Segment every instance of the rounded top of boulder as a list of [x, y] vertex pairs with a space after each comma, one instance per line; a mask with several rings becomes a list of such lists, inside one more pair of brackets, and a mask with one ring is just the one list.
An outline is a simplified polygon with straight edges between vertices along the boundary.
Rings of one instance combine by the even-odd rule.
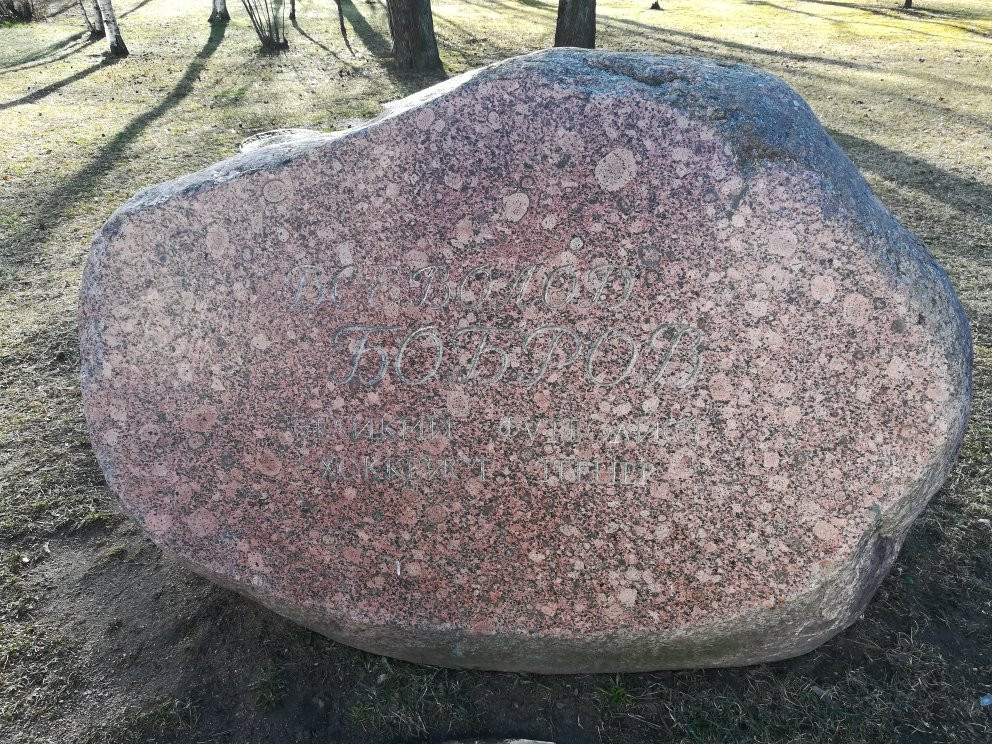
[[596, 671], [743, 664], [802, 653], [852, 622], [884, 576], [911, 521], [946, 476], [963, 436], [970, 398], [970, 340], [966, 321], [945, 274], [920, 243], [888, 213], [795, 91], [766, 72], [706, 60], [564, 49], [527, 55], [459, 76], [390, 106], [382, 117], [351, 131], [264, 147], [138, 195], [117, 212], [93, 243], [80, 304], [84, 402], [98, 457], [115, 494], [156, 541], [195, 569], [329, 635], [372, 651], [438, 664], [543, 671]]

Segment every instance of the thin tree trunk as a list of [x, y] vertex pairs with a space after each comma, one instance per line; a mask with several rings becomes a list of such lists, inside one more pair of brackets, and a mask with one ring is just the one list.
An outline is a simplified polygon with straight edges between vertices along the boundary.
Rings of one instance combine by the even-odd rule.
[[388, 0], [388, 8], [392, 27], [394, 59], [397, 69], [418, 72], [442, 70], [434, 29], [430, 0]]
[[290, 8], [289, 19], [292, 21], [296, 19], [296, 0], [290, 0]]
[[103, 19], [106, 29], [110, 52], [113, 56], [126, 57], [129, 53], [119, 29], [111, 0], [97, 0]]
[[212, 0], [212, 11], [208, 21], [210, 23], [225, 23], [230, 21], [230, 15], [226, 6], [226, 0]]
[[595, 10], [595, 0], [559, 0], [556, 30], [554, 46], [559, 47], [568, 47], [595, 48], [595, 33], [596, 29]]
[[905, 0], [903, 8], [907, 9], [911, 9], [913, 0]]
[[387, 19], [391, 45], [390, 54], [395, 56], [396, 47], [396, 43], [395, 39], [396, 35], [394, 30], [393, 13], [392, 4], [391, 0], [386, 0]]
[[77, 0], [80, 9], [88, 30], [90, 37], [93, 37], [95, 33], [95, 29], [92, 22], [90, 20], [84, 4], [82, 0]]
[[242, 0], [242, 4], [264, 49], [271, 51], [283, 50], [289, 47], [285, 34], [284, 14], [285, 2], [269, 2], [269, 0]]
[[[354, 55], [354, 51], [350, 44], [345, 24], [345, 18], [342, 5], [341, 0], [335, 0], [337, 11], [340, 29], [345, 44], [349, 51]], [[388, 11], [388, 5], [387, 7], [387, 13]]]
[[100, 8], [96, 0], [91, 0], [93, 13], [94, 13], [93, 28], [90, 35], [92, 39], [103, 38], [106, 36], [105, 26]]

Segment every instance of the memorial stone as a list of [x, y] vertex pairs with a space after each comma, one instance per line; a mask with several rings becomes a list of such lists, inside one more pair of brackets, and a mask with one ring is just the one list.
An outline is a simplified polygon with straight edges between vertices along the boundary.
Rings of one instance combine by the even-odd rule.
[[594, 672], [750, 664], [803, 654], [852, 623], [887, 573], [911, 524], [951, 469], [967, 423], [971, 387], [969, 327], [946, 276], [919, 241], [892, 217], [796, 92], [775, 77], [749, 67], [685, 58], [558, 49], [519, 57], [444, 82], [396, 104], [377, 120], [344, 133], [288, 139], [141, 192], [118, 210], [95, 238], [81, 293], [82, 387], [96, 454], [114, 494], [156, 542], [198, 572], [322, 633], [365, 650], [430, 664], [542, 672]]

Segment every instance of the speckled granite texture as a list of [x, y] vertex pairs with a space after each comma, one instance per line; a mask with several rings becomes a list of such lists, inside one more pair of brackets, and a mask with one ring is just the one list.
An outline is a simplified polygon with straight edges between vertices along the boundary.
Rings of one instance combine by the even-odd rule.
[[544, 672], [612, 671], [750, 664], [804, 653], [853, 622], [886, 574], [911, 523], [949, 472], [967, 424], [971, 387], [969, 327], [946, 276], [919, 241], [894, 220], [797, 94], [777, 78], [750, 68], [690, 58], [560, 50], [519, 57], [448, 81], [392, 106], [384, 116], [357, 130], [266, 147], [140, 193], [115, 213], [93, 242], [80, 299], [83, 393], [95, 449], [112, 490], [155, 541], [194, 569], [340, 641], [371, 651], [430, 664]]

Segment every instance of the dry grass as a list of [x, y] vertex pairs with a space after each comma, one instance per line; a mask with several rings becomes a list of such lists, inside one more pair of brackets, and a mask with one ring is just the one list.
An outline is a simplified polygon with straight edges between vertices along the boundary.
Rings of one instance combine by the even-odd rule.
[[[815, 652], [790, 662], [741, 670], [612, 676], [549, 677], [441, 671], [376, 659], [314, 636], [169, 564], [118, 516], [94, 461], [80, 410], [74, 318], [81, 266], [92, 232], [133, 191], [227, 157], [248, 134], [276, 127], [334, 128], [377, 113], [381, 103], [422, 87], [428, 80], [395, 76], [388, 68], [384, 13], [379, 3], [344, 1], [351, 49], [340, 39], [332, 1], [302, 2], [286, 55], [263, 56], [240, 6], [228, 27], [207, 26], [208, 3], [131, 0], [117, 6], [131, 57], [118, 63], [105, 58], [102, 42], [89, 42], [73, 7], [44, 23], [0, 28], [0, 476], [0, 741], [295, 741], [300, 736], [335, 742], [399, 741], [452, 734], [528, 735], [565, 742], [750, 741], [986, 741], [992, 738], [992, 708], [981, 709], [978, 698], [992, 691], [989, 633], [992, 591], [992, 6], [980, 0], [918, 0], [913, 12], [890, 0], [669, 0], [661, 12], [648, 10], [649, 0], [600, 2], [600, 45], [605, 48], [698, 54], [745, 62], [777, 73], [801, 92], [897, 216], [923, 239], [948, 270], [971, 317], [976, 343], [976, 395], [973, 421], [955, 473], [913, 530], [897, 565], [859, 624]], [[556, 3], [550, 0], [434, 0], [444, 65], [453, 72], [550, 44]]]

